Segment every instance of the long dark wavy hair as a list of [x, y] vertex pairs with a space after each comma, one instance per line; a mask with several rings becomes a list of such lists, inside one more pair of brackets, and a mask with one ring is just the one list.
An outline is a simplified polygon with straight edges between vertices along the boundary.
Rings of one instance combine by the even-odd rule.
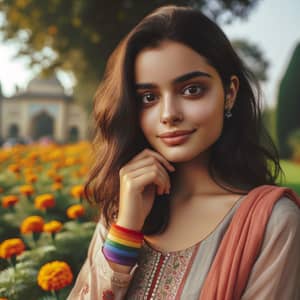
[[[206, 58], [209, 64], [215, 68], [221, 77], [225, 92], [229, 85], [231, 76], [236, 75], [239, 79], [240, 85], [236, 100], [232, 110], [232, 117], [225, 120], [221, 135], [211, 148], [209, 167], [210, 175], [217, 184], [230, 191], [242, 190], [241, 194], [245, 194], [254, 187], [265, 184], [275, 185], [275, 181], [281, 173], [278, 154], [272, 140], [263, 125], [261, 117], [260, 91], [257, 82], [238, 56], [225, 35], [217, 25], [199, 11], [189, 7], [164, 6], [145, 17], [121, 42], [109, 58], [103, 79], [96, 93], [94, 101], [94, 127], [93, 148], [94, 158], [85, 187], [86, 197], [90, 203], [95, 203], [100, 207], [101, 216], [108, 227], [114, 220], [118, 214], [119, 192], [119, 169], [145, 148], [152, 148], [144, 136], [139, 125], [139, 113], [140, 109], [135, 90], [134, 65], [137, 54], [146, 47], [158, 47], [163, 40], [170, 40], [182, 43]], [[170, 210], [170, 203], [167, 195], [156, 197], [153, 207], [145, 222], [143, 229], [143, 234], [151, 234], [163, 232], [168, 223]], [[166, 198], [162, 202], [160, 198]]]

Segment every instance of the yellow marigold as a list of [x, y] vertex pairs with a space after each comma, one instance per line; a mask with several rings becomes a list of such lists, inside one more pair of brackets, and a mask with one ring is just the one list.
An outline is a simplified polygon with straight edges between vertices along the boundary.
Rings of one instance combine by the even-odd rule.
[[25, 249], [25, 245], [21, 239], [17, 238], [11, 238], [13, 239], [8, 239], [1, 243], [0, 246], [0, 257], [4, 258], [5, 259], [11, 258], [12, 256], [16, 256], [22, 253]]
[[19, 200], [19, 198], [17, 196], [13, 195], [8, 195], [3, 197], [2, 198], [2, 207], [7, 208], [15, 205]]
[[76, 198], [80, 198], [84, 196], [84, 189], [83, 185], [75, 185], [77, 186], [73, 186], [71, 189], [71, 195]]
[[82, 205], [78, 204], [70, 206], [67, 210], [67, 216], [72, 219], [76, 219], [84, 215], [85, 211], [84, 207]]
[[71, 166], [75, 165], [78, 161], [75, 157], [67, 157], [65, 160], [65, 165], [67, 166]]
[[37, 280], [38, 284], [43, 290], [48, 291], [57, 291], [71, 284], [73, 279], [73, 275], [70, 266], [66, 263], [62, 261], [53, 261], [42, 266], [40, 270], [39, 271]]
[[63, 186], [60, 182], [57, 182], [53, 183], [51, 187], [52, 187], [52, 190], [57, 191], [57, 190], [61, 190]]
[[21, 169], [20, 170], [20, 165], [16, 164], [12, 164], [8, 166], [8, 168], [11, 172], [15, 173], [19, 173]]
[[43, 227], [44, 232], [55, 233], [59, 232], [61, 229], [63, 225], [61, 222], [54, 220], [49, 222], [45, 224], [44, 225], [44, 229]]
[[35, 199], [35, 207], [39, 209], [43, 210], [54, 207], [55, 205], [55, 200], [53, 195], [51, 194], [44, 194], [37, 196]]
[[22, 185], [24, 186], [20, 186], [19, 189], [20, 193], [24, 195], [29, 196], [33, 194], [34, 192], [34, 187], [33, 189], [32, 185]]
[[25, 234], [29, 233], [38, 232], [43, 232], [44, 221], [42, 217], [38, 216], [30, 216], [23, 220], [23, 221], [21, 225], [21, 233]]

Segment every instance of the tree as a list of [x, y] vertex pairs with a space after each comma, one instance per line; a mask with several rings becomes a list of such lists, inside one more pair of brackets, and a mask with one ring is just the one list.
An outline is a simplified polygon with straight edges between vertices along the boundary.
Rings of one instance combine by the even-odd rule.
[[266, 81], [267, 79], [267, 70], [269, 66], [269, 62], [268, 61], [264, 56], [264, 55], [261, 49], [256, 45], [248, 42], [244, 40], [239, 39], [232, 42], [233, 46], [247, 67], [251, 70], [258, 80], [262, 81]]
[[277, 133], [278, 137], [279, 147], [280, 154], [282, 158], [288, 158], [292, 155], [288, 142], [289, 135], [296, 130], [300, 128], [300, 123], [299, 119], [300, 113], [300, 87], [299, 83], [300, 73], [300, 42], [295, 49], [292, 56], [288, 66], [285, 74], [280, 84], [278, 97], [277, 110]]
[[190, 4], [200, 9], [219, 22], [229, 22], [236, 17], [245, 18], [259, 0], [197, 0], [191, 1], [177, 0], [173, 1], [159, 0], [154, 1], [128, 0], [101, 1], [97, 0], [50, 0], [46, 1], [34, 0], [1, 0], [0, 9], [4, 14], [4, 21], [1, 27], [4, 41], [13, 39], [19, 41], [20, 48], [18, 54], [31, 57], [31, 65], [40, 65], [45, 72], [53, 72], [53, 70], [62, 69], [74, 73], [77, 83], [75, 90], [75, 96], [89, 103], [96, 86], [101, 78], [107, 57], [117, 43], [141, 18], [154, 9], [162, 5], [169, 4], [185, 5]]

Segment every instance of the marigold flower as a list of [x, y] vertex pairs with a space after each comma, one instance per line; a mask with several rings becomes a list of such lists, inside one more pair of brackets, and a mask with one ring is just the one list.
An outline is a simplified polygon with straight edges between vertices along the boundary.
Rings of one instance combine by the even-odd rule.
[[8, 166], [8, 168], [11, 172], [16, 173], [20, 173], [20, 169], [21, 171], [20, 166], [21, 165], [16, 164], [12, 164]]
[[63, 225], [61, 222], [54, 220], [49, 222], [45, 224], [44, 223], [43, 231], [45, 232], [52, 233], [56, 233], [60, 231]]
[[71, 190], [71, 195], [76, 198], [80, 198], [79, 199], [84, 196], [84, 189], [83, 185], [75, 185], [77, 186], [73, 186]]
[[8, 195], [3, 197], [2, 198], [2, 207], [6, 208], [14, 206], [19, 200], [20, 199], [16, 196], [14, 195]]
[[35, 199], [35, 207], [42, 210], [47, 210], [45, 209], [51, 208], [55, 206], [55, 200], [53, 195], [51, 194], [44, 194], [37, 196]]
[[60, 182], [57, 182], [53, 183], [51, 187], [52, 187], [52, 190], [57, 191], [57, 190], [61, 190], [63, 186]]
[[57, 291], [71, 284], [73, 279], [73, 274], [69, 265], [66, 263], [62, 261], [53, 261], [42, 266], [40, 270], [39, 271], [37, 280], [38, 284], [43, 290], [48, 291]]
[[22, 185], [24, 186], [20, 186], [19, 189], [20, 193], [26, 196], [29, 196], [33, 194], [34, 192], [34, 187], [33, 189], [32, 185]]
[[43, 232], [44, 221], [42, 217], [38, 216], [30, 216], [23, 220], [23, 221], [21, 225], [21, 233], [26, 234], [28, 233]]
[[79, 204], [74, 205], [70, 206], [67, 210], [67, 216], [72, 219], [76, 219], [84, 215], [85, 214], [85, 210], [83, 206]]
[[1, 258], [8, 259], [12, 257], [12, 256], [16, 256], [22, 253], [25, 249], [25, 245], [21, 239], [17, 238], [11, 238], [13, 239], [8, 239], [1, 243], [0, 246], [0, 256]]
[[29, 174], [25, 176], [27, 184], [28, 183], [32, 183], [36, 182], [38, 178], [37, 177], [37, 176], [33, 174]]
[[52, 178], [54, 181], [54, 182], [58, 183], [62, 183], [63, 179], [63, 176], [59, 175], [55, 174], [57, 175], [53, 175]]

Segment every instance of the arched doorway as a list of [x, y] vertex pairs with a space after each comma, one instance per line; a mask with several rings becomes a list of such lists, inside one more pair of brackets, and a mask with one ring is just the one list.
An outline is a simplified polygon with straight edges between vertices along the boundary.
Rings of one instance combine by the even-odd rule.
[[19, 128], [17, 124], [11, 124], [8, 131], [8, 135], [9, 137], [13, 137], [15, 138], [19, 136]]
[[39, 113], [32, 118], [31, 127], [31, 134], [33, 139], [35, 140], [41, 138], [39, 137], [48, 136], [54, 137], [53, 136], [54, 118], [46, 111], [40, 111]]
[[70, 142], [77, 142], [79, 137], [79, 132], [77, 127], [76, 126], [72, 126], [69, 130], [69, 132], [68, 137]]

